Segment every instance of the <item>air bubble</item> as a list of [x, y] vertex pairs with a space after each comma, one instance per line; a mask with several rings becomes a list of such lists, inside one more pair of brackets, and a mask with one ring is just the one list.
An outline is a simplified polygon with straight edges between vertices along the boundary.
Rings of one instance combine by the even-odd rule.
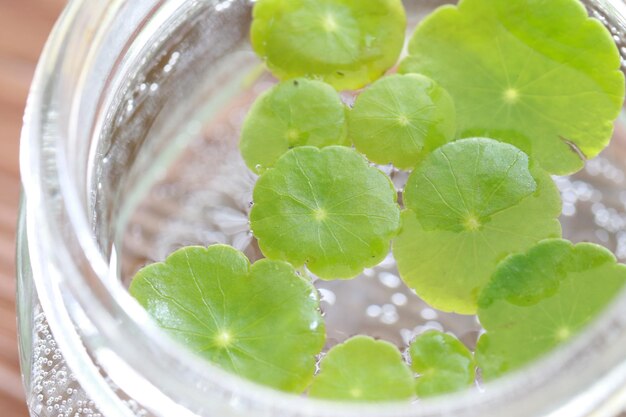
[[376, 305], [369, 305], [366, 310], [366, 314], [370, 317], [375, 318], [380, 316], [382, 312], [382, 308], [380, 306]]
[[444, 330], [442, 324], [436, 321], [428, 321], [424, 326], [425, 329], [431, 330], [435, 330], [443, 332]]
[[401, 281], [399, 277], [391, 273], [388, 272], [384, 272], [379, 275], [379, 279], [382, 284], [390, 288], [396, 288], [401, 285]]
[[394, 310], [395, 311], [384, 312], [381, 317], [381, 322], [382, 322], [389, 325], [394, 324], [399, 320], [399, 316], [397, 312]]
[[408, 299], [405, 294], [401, 293], [396, 293], [392, 295], [391, 300], [395, 305], [400, 306], [404, 306], [408, 303]]
[[421, 317], [426, 320], [434, 320], [438, 318], [438, 314], [434, 309], [428, 308], [424, 308], [420, 313]]
[[563, 204], [562, 214], [565, 216], [574, 216], [576, 213], [576, 207], [574, 204], [568, 203], [564, 203], [566, 204]]

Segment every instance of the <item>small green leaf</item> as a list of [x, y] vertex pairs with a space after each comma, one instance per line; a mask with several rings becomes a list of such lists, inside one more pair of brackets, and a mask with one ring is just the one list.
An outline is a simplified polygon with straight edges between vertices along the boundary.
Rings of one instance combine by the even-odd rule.
[[583, 167], [583, 158], [595, 157], [610, 141], [614, 121], [620, 112], [624, 99], [624, 76], [620, 69], [620, 55], [610, 33], [599, 21], [590, 18], [579, 0], [461, 0], [459, 6], [444, 6], [425, 19], [418, 27], [409, 45], [409, 57], [402, 62], [400, 71], [404, 73], [418, 72], [431, 77], [449, 91], [457, 106], [458, 137], [487, 136], [510, 142], [526, 152], [546, 170], [554, 174], [572, 173]]
[[347, 136], [346, 109], [336, 91], [330, 85], [320, 82], [301, 78], [280, 83], [259, 97], [250, 110], [243, 125], [240, 146], [241, 153], [247, 165], [253, 172], [258, 173], [272, 166], [278, 158], [293, 147], [307, 145], [321, 147], [332, 145], [347, 145]]
[[481, 225], [489, 222], [491, 216], [517, 204], [523, 199], [536, 191], [536, 183], [530, 171], [528, 157], [525, 153], [511, 145], [484, 138], [473, 138], [455, 142], [439, 148], [417, 166], [410, 176], [405, 188], [404, 199], [406, 207], [415, 212], [424, 228], [428, 230], [439, 229], [455, 231], [472, 231], [480, 229]]
[[385, 71], [394, 65], [399, 56], [404, 43], [406, 20], [402, 0], [258, 0], [253, 10], [253, 21], [251, 29], [251, 40], [255, 52], [265, 60], [272, 73], [280, 79], [286, 79], [305, 76], [324, 80], [339, 90], [360, 88], [383, 75]]
[[393, 163], [399, 169], [412, 169], [424, 152], [429, 152], [453, 139], [456, 132], [454, 103], [448, 93], [431, 79], [421, 75], [410, 74], [389, 76], [379, 80], [359, 95], [352, 110], [349, 114], [350, 137], [358, 150], [366, 155], [370, 160], [379, 164]]
[[617, 263], [613, 254], [604, 248], [588, 243], [573, 244], [562, 239], [552, 239], [541, 242], [524, 253], [513, 255], [503, 261], [494, 273], [492, 279], [480, 296], [478, 313], [481, 323], [487, 332], [479, 339], [476, 355], [484, 379], [489, 380], [521, 367], [574, 336], [602, 311], [616, 296], [626, 283], [626, 266]]
[[367, 402], [381, 402], [405, 400], [411, 399], [414, 395], [414, 381], [412, 373], [404, 361], [400, 352], [395, 346], [387, 342], [379, 341], [363, 336], [358, 336], [332, 348], [320, 363], [320, 372], [314, 379], [309, 391], [310, 397], [333, 400]]
[[394, 244], [393, 250], [401, 277], [421, 297], [435, 308], [465, 314], [475, 314], [478, 295], [491, 276], [499, 261], [509, 254], [525, 250], [544, 238], [560, 237], [560, 225], [557, 219], [561, 210], [560, 195], [550, 176], [540, 169], [529, 169], [527, 156], [511, 145], [488, 139], [473, 138], [449, 143], [426, 156], [409, 177], [404, 198], [407, 209], [402, 215], [402, 229]]
[[416, 381], [416, 390], [418, 397], [424, 398], [466, 389], [474, 383], [476, 363], [473, 356], [466, 346], [453, 336], [437, 331], [432, 330], [424, 333], [417, 337], [411, 344], [409, 350], [412, 363], [412, 369], [420, 375]]
[[315, 370], [316, 358], [325, 343], [325, 331], [316, 291], [308, 281], [297, 275], [290, 265], [281, 261], [261, 260], [251, 266], [244, 254], [228, 246], [216, 245], [208, 247], [186, 247], [175, 252], [163, 263], [152, 264], [139, 271], [132, 282], [130, 292], [165, 330], [196, 353], [225, 369], [256, 382], [287, 391], [301, 393], [309, 385]]
[[250, 216], [252, 230], [264, 255], [272, 259], [285, 260], [298, 267], [306, 264], [311, 271], [323, 279], [351, 278], [359, 274], [364, 268], [374, 266], [384, 259], [389, 250], [390, 240], [396, 235], [399, 225], [399, 210], [396, 191], [389, 178], [376, 168], [369, 166], [366, 160], [352, 148], [332, 146], [321, 149], [305, 146], [292, 149], [277, 161], [274, 168], [268, 170], [258, 180], [253, 193], [254, 204]]

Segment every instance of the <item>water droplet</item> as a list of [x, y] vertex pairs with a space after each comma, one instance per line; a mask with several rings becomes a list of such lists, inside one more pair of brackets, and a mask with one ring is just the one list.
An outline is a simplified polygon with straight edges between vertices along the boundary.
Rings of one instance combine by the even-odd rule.
[[318, 289], [318, 290], [320, 294], [320, 301], [324, 302], [330, 305], [334, 305], [336, 301], [336, 296], [334, 292], [330, 290], [322, 288]]

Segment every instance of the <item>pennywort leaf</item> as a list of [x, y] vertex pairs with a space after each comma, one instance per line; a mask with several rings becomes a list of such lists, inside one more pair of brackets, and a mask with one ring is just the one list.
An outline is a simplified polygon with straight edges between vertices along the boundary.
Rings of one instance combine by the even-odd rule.
[[554, 174], [572, 173], [583, 166], [584, 159], [596, 156], [610, 141], [614, 123], [624, 102], [624, 76], [620, 69], [620, 55], [610, 33], [599, 21], [590, 18], [579, 0], [555, 0], [543, 2], [528, 0], [461, 0], [458, 6], [444, 6], [425, 19], [418, 27], [409, 44], [409, 57], [402, 62], [400, 71], [404, 73], [418, 72], [433, 78], [452, 94], [458, 113], [458, 137], [487, 136], [510, 142], [526, 152], [546, 170]]
[[387, 342], [379, 341], [363, 336], [356, 336], [343, 343], [332, 348], [322, 360], [320, 366], [320, 371], [313, 381], [309, 393], [311, 397], [325, 399], [334, 400], [368, 402], [380, 402], [406, 400], [414, 396], [413, 375], [404, 361], [400, 352], [395, 346]]
[[454, 138], [456, 131], [454, 103], [447, 92], [431, 79], [421, 75], [411, 74], [387, 76], [377, 81], [358, 96], [349, 116], [350, 136], [356, 148], [367, 156], [369, 160], [381, 164], [393, 163], [399, 169], [412, 169], [422, 155], [446, 143]]
[[536, 191], [537, 185], [530, 171], [528, 156], [522, 151], [511, 145], [484, 138], [475, 138], [458, 141], [441, 147], [417, 166], [410, 176], [405, 188], [404, 199], [406, 207], [414, 211], [419, 218], [421, 224], [427, 229], [441, 229], [455, 231], [472, 231], [480, 229], [481, 225], [487, 223], [493, 215], [515, 205]]
[[274, 75], [283, 80], [303, 76], [322, 79], [339, 90], [360, 88], [383, 75], [385, 71], [394, 65], [403, 47], [406, 27], [406, 17], [401, 0], [258, 0], [253, 10], [253, 20], [251, 30], [251, 39], [254, 50], [264, 60]]
[[263, 174], [258, 180], [253, 193], [254, 204], [250, 216], [252, 230], [264, 255], [272, 259], [285, 260], [298, 267], [305, 265], [315, 274], [324, 279], [351, 278], [359, 274], [364, 268], [374, 266], [384, 259], [389, 250], [390, 242], [399, 228], [399, 207], [396, 202], [397, 196], [395, 189], [389, 178], [376, 168], [369, 166], [366, 160], [352, 148], [332, 146], [321, 149], [303, 146], [291, 150], [278, 160], [274, 167]]
[[402, 216], [402, 228], [392, 247], [401, 277], [421, 297], [435, 308], [465, 314], [475, 314], [479, 294], [500, 261], [509, 254], [525, 250], [542, 239], [560, 236], [560, 225], [557, 219], [561, 210], [560, 195], [550, 176], [540, 169], [529, 167], [527, 156], [511, 145], [488, 139], [474, 138], [449, 143], [430, 154], [417, 166], [410, 176], [405, 189], [405, 210]]
[[481, 323], [487, 332], [479, 339], [476, 355], [484, 379], [489, 380], [521, 367], [571, 338], [600, 313], [616, 296], [626, 283], [626, 266], [617, 263], [613, 254], [606, 249], [591, 243], [574, 244], [560, 239], [550, 239], [541, 242], [524, 253], [513, 255], [504, 260], [495, 271], [491, 280], [480, 296], [478, 314]]
[[296, 274], [292, 266], [282, 261], [260, 260], [251, 266], [244, 254], [224, 244], [207, 247], [186, 247], [171, 254], [165, 262], [148, 265], [137, 273], [130, 287], [130, 292], [151, 315], [163, 329], [196, 353], [225, 369], [253, 381], [286, 391], [301, 393], [311, 381], [315, 370], [316, 356], [325, 344], [325, 328], [319, 309], [318, 295], [311, 283]]
[[453, 336], [439, 331], [432, 330], [419, 335], [411, 344], [409, 350], [411, 358], [412, 369], [421, 375], [416, 379], [416, 392], [419, 398], [424, 398], [466, 389], [474, 383], [476, 363], [473, 355], [462, 342]]
[[322, 82], [299, 78], [278, 84], [258, 98], [250, 110], [243, 124], [240, 145], [241, 153], [248, 167], [255, 173], [259, 173], [272, 166], [278, 158], [293, 147], [307, 145], [321, 147], [332, 145], [347, 145], [347, 136], [346, 109], [336, 91], [330, 86]]

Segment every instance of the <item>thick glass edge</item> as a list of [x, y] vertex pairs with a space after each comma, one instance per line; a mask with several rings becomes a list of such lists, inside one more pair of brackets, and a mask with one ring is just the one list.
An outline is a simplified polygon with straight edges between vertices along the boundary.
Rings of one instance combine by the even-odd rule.
[[35, 295], [32, 280], [32, 274], [28, 252], [28, 245], [25, 227], [25, 204], [22, 190], [20, 197], [16, 235], [16, 251], [15, 255], [16, 275], [16, 308], [18, 328], [18, 346], [21, 372], [23, 385], [28, 393], [31, 384], [32, 354], [33, 340], [31, 327], [34, 319], [32, 306], [34, 302]]

